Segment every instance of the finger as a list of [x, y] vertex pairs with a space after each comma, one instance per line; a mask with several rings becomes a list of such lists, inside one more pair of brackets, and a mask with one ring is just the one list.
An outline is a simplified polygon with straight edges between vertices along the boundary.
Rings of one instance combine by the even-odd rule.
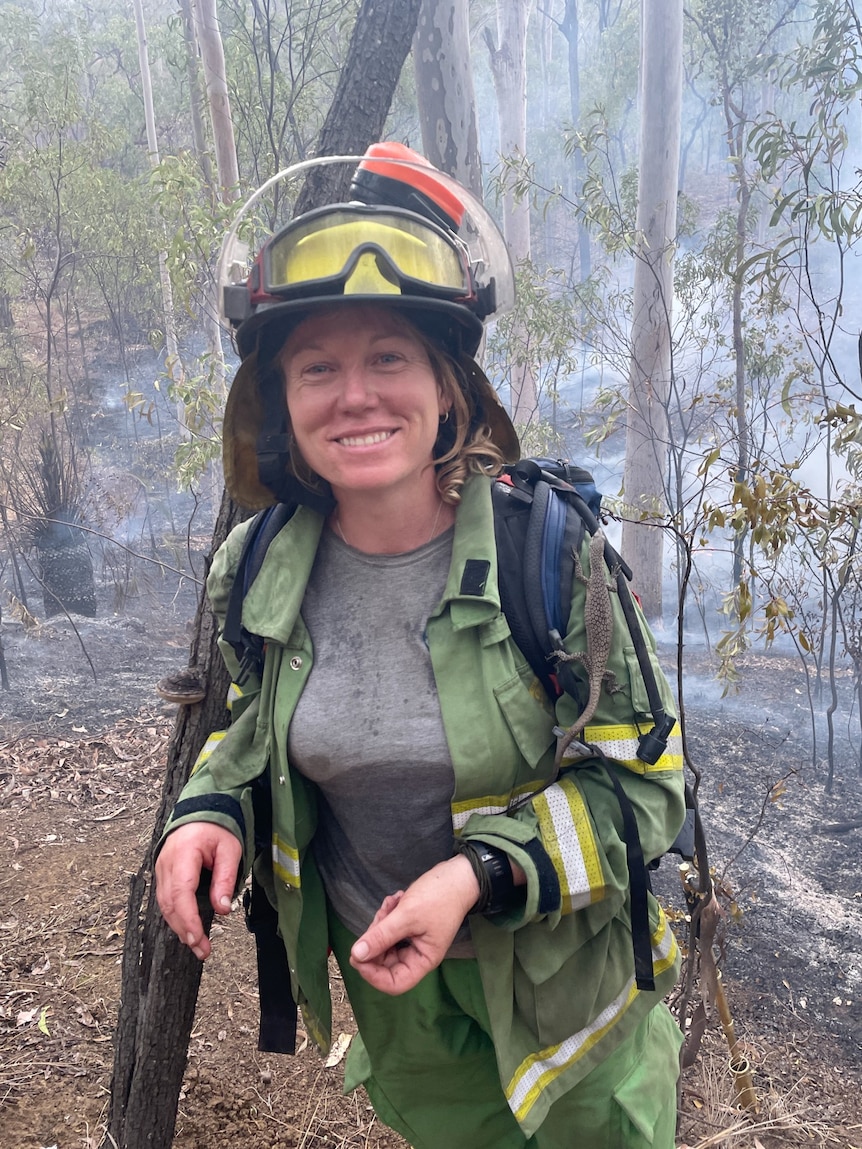
[[214, 910], [221, 915], [230, 913], [233, 892], [237, 883], [237, 874], [241, 856], [241, 846], [235, 838], [218, 843], [213, 862], [210, 889], [210, 900]]
[[401, 950], [391, 951], [380, 960], [361, 963], [351, 963], [363, 979], [374, 988], [391, 996], [398, 996], [415, 987], [429, 970], [430, 966], [413, 947], [408, 946]]
[[351, 961], [363, 962], [375, 960], [410, 935], [403, 914], [399, 914], [397, 905], [392, 911], [381, 917], [382, 908], [375, 917], [374, 922], [354, 944], [351, 950]]
[[394, 894], [386, 896], [372, 919], [371, 925], [376, 925], [385, 919], [398, 905], [403, 895], [403, 891], [399, 891]]
[[204, 960], [211, 950], [198, 910], [196, 892], [200, 881], [202, 866], [200, 855], [189, 858], [184, 858], [157, 881], [157, 898], [161, 911], [167, 923], [183, 943], [189, 946], [200, 960]]

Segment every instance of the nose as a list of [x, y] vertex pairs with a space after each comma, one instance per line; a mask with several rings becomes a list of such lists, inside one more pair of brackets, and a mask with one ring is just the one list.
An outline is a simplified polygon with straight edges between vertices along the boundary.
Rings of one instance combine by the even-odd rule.
[[372, 381], [361, 363], [357, 362], [349, 365], [345, 370], [342, 388], [339, 397], [339, 405], [345, 411], [363, 410], [375, 405], [378, 397]]

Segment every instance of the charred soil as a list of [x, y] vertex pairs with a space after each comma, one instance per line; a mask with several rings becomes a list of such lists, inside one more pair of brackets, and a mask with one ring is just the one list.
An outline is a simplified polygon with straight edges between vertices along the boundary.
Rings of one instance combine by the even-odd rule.
[[[0, 1145], [4, 1149], [95, 1149], [103, 1141], [128, 885], [150, 838], [175, 707], [156, 698], [155, 681], [184, 662], [190, 607], [178, 605], [110, 619], [74, 620], [96, 670], [95, 680], [68, 619], [26, 633], [22, 624], [4, 624], [4, 643], [12, 688], [0, 697]], [[725, 1045], [716, 1018], [710, 1024], [698, 1064], [683, 1076], [679, 1145], [773, 1149], [786, 1146], [862, 1147], [858, 1099], [862, 1076], [862, 799], [857, 764], [847, 735], [837, 753], [833, 793], [824, 792], [825, 765], [814, 757], [804, 675], [793, 658], [750, 655], [741, 666], [742, 690], [734, 699], [720, 699], [704, 655], [698, 677], [686, 675], [691, 756], [703, 771], [701, 797], [710, 835], [713, 866], [726, 893], [723, 970], [738, 1035], [753, 1067], [760, 1112], [742, 1115], [735, 1107]], [[363, 1093], [341, 1097], [342, 1063], [326, 1064], [308, 1047], [293, 1058], [258, 1053], [253, 943], [238, 912], [214, 926], [215, 951], [205, 970], [174, 1142], [182, 1149], [228, 1144], [234, 1149], [349, 1146], [388, 1149], [406, 1144], [377, 1123]], [[683, 910], [673, 863], [663, 861], [656, 887], [672, 909]], [[337, 1034], [355, 1032], [336, 968], [331, 970]]]

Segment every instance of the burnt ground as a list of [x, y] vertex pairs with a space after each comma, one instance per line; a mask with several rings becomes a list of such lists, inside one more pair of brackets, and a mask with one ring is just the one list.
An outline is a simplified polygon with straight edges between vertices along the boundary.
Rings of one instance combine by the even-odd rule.
[[[128, 882], [149, 840], [175, 709], [154, 694], [156, 680], [185, 661], [193, 602], [188, 588], [125, 604], [125, 614], [73, 620], [96, 671], [95, 680], [69, 620], [53, 620], [28, 628], [4, 611], [2, 636], [12, 689], [0, 694], [0, 1145], [4, 1149], [93, 1149], [102, 1144]], [[862, 822], [862, 790], [852, 746], [859, 746], [859, 731], [839, 738], [833, 794], [824, 790], [825, 764], [813, 760], [804, 677], [792, 657], [749, 654], [741, 664], [742, 693], [723, 701], [703, 653], [686, 681], [691, 755], [703, 770], [702, 800], [709, 827], [713, 866], [727, 891], [723, 970], [738, 1035], [753, 1067], [760, 1112], [744, 1116], [734, 1106], [726, 1048], [716, 1019], [711, 1022], [700, 1059], [683, 1079], [679, 1145], [775, 1149], [788, 1145], [862, 1149], [862, 877], [860, 871], [862, 828], [834, 829], [836, 823]], [[174, 1143], [182, 1149], [228, 1144], [234, 1149], [341, 1146], [391, 1149], [405, 1144], [377, 1124], [364, 1096], [340, 1097], [341, 1065], [327, 1066], [308, 1048], [292, 1059], [256, 1051], [256, 998], [252, 943], [238, 913], [214, 929], [216, 951], [205, 971]], [[672, 908], [682, 911], [673, 864], [665, 860], [657, 884]], [[333, 970], [337, 1031], [350, 1035], [354, 1026]], [[848, 725], [849, 681], [844, 680], [844, 724]]]

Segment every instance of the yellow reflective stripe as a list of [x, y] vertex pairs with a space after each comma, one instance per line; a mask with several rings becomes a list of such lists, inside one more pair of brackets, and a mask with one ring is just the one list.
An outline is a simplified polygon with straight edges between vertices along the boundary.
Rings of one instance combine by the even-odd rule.
[[273, 834], [272, 843], [272, 852], [273, 870], [276, 876], [291, 887], [298, 888], [300, 884], [299, 854], [296, 848], [290, 846], [277, 836]]
[[453, 802], [451, 806], [453, 827], [456, 834], [460, 834], [471, 815], [506, 814], [511, 804], [520, 797], [535, 790], [541, 783], [534, 780], [526, 783], [503, 794], [483, 796], [472, 799]]
[[580, 793], [571, 779], [564, 779], [536, 797], [534, 804], [543, 844], [560, 879], [562, 912], [570, 912], [598, 901], [605, 896], [605, 882], [598, 850], [586, 806]]
[[207, 762], [218, 744], [225, 736], [227, 731], [222, 730], [210, 734], [200, 751], [196, 759], [191, 772], [192, 776]]
[[[614, 759], [633, 772], [642, 775], [659, 772], [681, 771], [684, 765], [681, 735], [679, 725], [675, 723], [666, 750], [654, 765], [647, 763], [637, 758], [639, 728], [633, 725], [604, 726], [587, 726], [584, 732], [584, 739], [588, 744], [595, 745], [608, 757]], [[563, 764], [582, 760], [583, 755], [576, 755], [571, 758], [567, 756], [563, 758]]]
[[[517, 1120], [523, 1121], [544, 1090], [561, 1074], [577, 1063], [620, 1020], [639, 993], [633, 975], [622, 990], [590, 1024], [562, 1042], [531, 1055], [522, 1062], [506, 1089], [508, 1104]], [[676, 940], [661, 912], [658, 926], [652, 938], [654, 969], [656, 975], [673, 965], [677, 954]]]
[[234, 703], [243, 697], [243, 692], [237, 684], [232, 682], [227, 693], [226, 705], [229, 712], [232, 708]]
[[331, 1046], [331, 1036], [322, 1026], [316, 1016], [312, 1014], [308, 1005], [303, 999], [301, 1003], [302, 1015], [302, 1021], [310, 1037], [324, 1056], [329, 1053]]

